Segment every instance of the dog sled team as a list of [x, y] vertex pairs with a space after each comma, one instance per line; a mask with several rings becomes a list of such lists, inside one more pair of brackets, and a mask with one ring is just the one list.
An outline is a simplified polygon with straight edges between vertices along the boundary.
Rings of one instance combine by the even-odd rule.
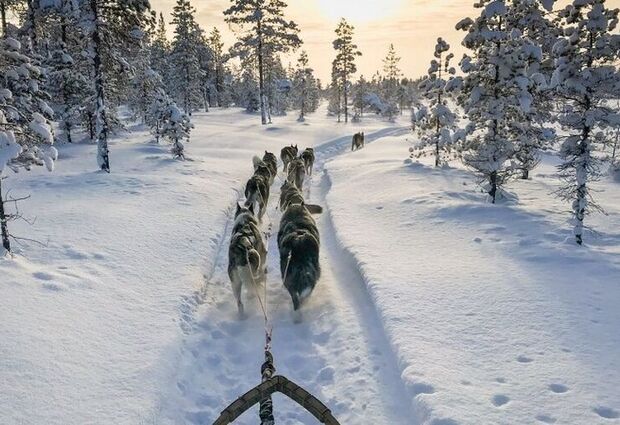
[[[314, 148], [306, 148], [301, 154], [296, 144], [283, 147], [280, 153], [285, 179], [280, 189], [279, 206], [282, 213], [277, 239], [280, 258], [280, 271], [284, 286], [290, 294], [294, 312], [299, 309], [312, 292], [320, 276], [319, 254], [320, 244], [320, 237], [316, 223], [312, 215], [322, 213], [322, 207], [305, 202], [302, 190], [305, 178], [312, 175], [315, 159]], [[278, 174], [278, 164], [276, 156], [266, 150], [262, 158], [257, 156], [253, 158], [254, 173], [247, 182], [245, 188], [245, 204], [237, 206], [229, 249], [229, 259], [228, 272], [240, 316], [244, 317], [244, 307], [242, 299], [242, 287], [260, 289], [266, 285], [267, 261], [267, 245], [259, 226], [267, 211], [271, 188]], [[364, 148], [364, 132], [357, 132], [352, 139], [352, 151]]]
[[[308, 147], [300, 155], [296, 145], [283, 148], [280, 155], [283, 165], [285, 180], [281, 187], [279, 206], [282, 213], [277, 239], [280, 258], [280, 270], [284, 285], [290, 294], [294, 310], [297, 311], [312, 292], [320, 276], [319, 254], [320, 240], [317, 225], [311, 214], [319, 214], [323, 209], [317, 205], [305, 204], [302, 189], [306, 176], [311, 175], [315, 159], [314, 150]], [[244, 317], [244, 307], [242, 299], [242, 288], [253, 286], [257, 289], [266, 285], [267, 244], [259, 227], [268, 207], [271, 187], [277, 176], [278, 170], [277, 157], [272, 153], [265, 151], [264, 157], [253, 157], [254, 173], [247, 182], [245, 189], [245, 203], [237, 206], [229, 249], [229, 259], [228, 272], [240, 316]]]

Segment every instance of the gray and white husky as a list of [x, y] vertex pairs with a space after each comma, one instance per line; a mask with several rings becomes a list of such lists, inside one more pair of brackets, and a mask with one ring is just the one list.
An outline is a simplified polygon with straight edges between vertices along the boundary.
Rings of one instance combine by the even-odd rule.
[[281, 151], [280, 157], [283, 163], [283, 170], [286, 174], [288, 169], [288, 164], [293, 160], [297, 158], [298, 153], [298, 149], [297, 145], [291, 145], [289, 146], [285, 146]]
[[[277, 160], [276, 156], [272, 153], [266, 151], [262, 159], [260, 157], [256, 156], [253, 157], [253, 164], [255, 172], [258, 172], [264, 175], [267, 175], [269, 179], [269, 185], [271, 186], [275, 179], [277, 172]], [[265, 172], [266, 169], [268, 172], [268, 176]]]
[[[266, 211], [270, 194], [269, 173], [268, 171], [261, 172], [259, 166], [259, 170], [247, 181], [244, 193], [246, 198], [245, 205], [247, 207], [258, 204], [258, 212], [257, 216], [261, 221]], [[261, 167], [266, 170], [265, 166]]]
[[352, 151], [357, 150], [363, 148], [365, 143], [365, 139], [364, 132], [359, 132], [355, 134], [354, 133], [352, 140], [352, 144], [351, 149]]
[[280, 257], [280, 265], [283, 282], [291, 297], [294, 311], [297, 311], [312, 292], [320, 276], [319, 254], [320, 244], [320, 239], [316, 223], [305, 205], [303, 203], [290, 205], [284, 213], [281, 219], [278, 235], [278, 245]]
[[280, 198], [280, 210], [285, 212], [290, 205], [295, 205], [304, 204], [311, 214], [319, 214], [323, 211], [321, 206], [317, 205], [309, 204], [305, 203], [303, 195], [300, 189], [296, 187], [296, 185], [287, 181], [285, 181], [281, 187]]
[[306, 148], [301, 154], [299, 158], [303, 160], [305, 167], [305, 171], [307, 175], [312, 175], [313, 167], [315, 160], [315, 156], [314, 149], [312, 148]]
[[229, 249], [229, 253], [228, 274], [231, 281], [234, 296], [236, 300], [240, 317], [244, 316], [244, 306], [241, 299], [242, 289], [244, 286], [248, 288], [252, 285], [265, 285], [265, 268], [267, 256], [267, 249], [261, 233], [258, 227], [258, 221], [254, 215], [253, 206], [248, 208], [237, 205], [237, 207]]
[[294, 184], [301, 190], [303, 186], [304, 179], [306, 174], [304, 161], [300, 159], [294, 159], [288, 163], [287, 181]]

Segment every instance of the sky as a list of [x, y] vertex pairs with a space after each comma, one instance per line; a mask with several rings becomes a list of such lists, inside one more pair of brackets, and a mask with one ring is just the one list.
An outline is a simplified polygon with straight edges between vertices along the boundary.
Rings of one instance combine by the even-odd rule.
[[[474, 17], [479, 11], [473, 9], [474, 0], [289, 0], [285, 16], [299, 25], [301, 38], [304, 42], [302, 49], [307, 51], [312, 66], [319, 78], [328, 83], [330, 77], [331, 63], [335, 54], [332, 45], [334, 30], [340, 18], [344, 17], [355, 26], [354, 41], [363, 55], [357, 61], [358, 73], [368, 77], [382, 69], [383, 61], [391, 42], [401, 58], [400, 67], [405, 77], [418, 77], [425, 74], [432, 56], [437, 37], [443, 37], [452, 47], [457, 59], [463, 53], [460, 44], [463, 34], [454, 29], [455, 23], [467, 16]], [[209, 32], [214, 25], [222, 31], [227, 47], [235, 41], [234, 35], [224, 21], [223, 11], [230, 6], [230, 0], [191, 0], [197, 11], [197, 22]], [[163, 12], [168, 23], [175, 0], [151, 0], [152, 7], [158, 12]], [[608, 0], [608, 6], [620, 7], [620, 0]], [[288, 58], [284, 65], [295, 58]]]

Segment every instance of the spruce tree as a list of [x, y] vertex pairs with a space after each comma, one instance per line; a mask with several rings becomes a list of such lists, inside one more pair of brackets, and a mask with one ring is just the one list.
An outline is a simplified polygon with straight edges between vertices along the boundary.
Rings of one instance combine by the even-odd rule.
[[561, 198], [571, 203], [574, 222], [574, 233], [577, 244], [583, 244], [584, 219], [591, 210], [599, 208], [592, 196], [590, 183], [598, 179], [601, 173], [601, 163], [595, 152], [611, 141], [609, 129], [620, 128], [620, 115], [610, 100], [620, 98], [620, 75], [615, 62], [620, 55], [620, 37], [616, 32], [619, 10], [607, 8], [605, 0], [575, 0], [558, 13], [558, 23], [563, 29], [563, 36], [553, 45], [556, 67], [550, 84], [563, 103], [557, 119], [568, 135], [563, 137], [560, 153], [563, 163], [559, 166], [560, 176], [564, 183], [558, 193]]
[[80, 0], [82, 22], [81, 26], [85, 29], [90, 42], [89, 48], [91, 52], [94, 78], [94, 99], [95, 137], [98, 145], [97, 158], [100, 169], [106, 172], [110, 173], [110, 163], [108, 143], [110, 132], [117, 118], [114, 109], [113, 103], [108, 104], [108, 100], [119, 95], [118, 85], [125, 82], [119, 74], [127, 71], [131, 68], [125, 57], [127, 52], [132, 46], [139, 45], [142, 38], [147, 24], [152, 18], [149, 13], [150, 7], [148, 0]]
[[294, 102], [294, 106], [300, 110], [298, 121], [303, 122], [307, 113], [314, 112], [318, 108], [319, 98], [318, 90], [316, 80], [313, 74], [313, 70], [309, 66], [309, 60], [306, 52], [302, 51], [298, 60], [293, 81], [293, 93], [292, 97]]
[[458, 133], [456, 128], [457, 116], [450, 108], [448, 101], [451, 92], [459, 86], [460, 79], [454, 77], [456, 71], [451, 65], [451, 61], [454, 55], [448, 52], [450, 47], [440, 36], [437, 40], [434, 53], [435, 58], [431, 62], [427, 76], [420, 84], [421, 95], [427, 100], [428, 104], [420, 107], [411, 117], [420, 139], [417, 148], [419, 154], [423, 153], [428, 147], [432, 147], [436, 167], [440, 166], [446, 156], [441, 154], [450, 151]]
[[182, 107], [186, 114], [191, 115], [193, 110], [197, 109], [203, 101], [201, 93], [201, 82], [204, 76], [199, 60], [199, 52], [202, 34], [194, 18], [195, 10], [188, 0], [178, 0], [172, 14], [173, 18], [172, 22], [175, 26], [174, 38], [171, 47], [170, 61], [173, 71], [170, 80], [170, 93]]

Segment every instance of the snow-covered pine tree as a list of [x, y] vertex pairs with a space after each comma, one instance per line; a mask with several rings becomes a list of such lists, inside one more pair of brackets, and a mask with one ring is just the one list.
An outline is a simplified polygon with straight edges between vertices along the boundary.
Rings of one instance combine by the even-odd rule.
[[574, 0], [558, 13], [558, 24], [563, 28], [563, 37], [558, 40], [553, 48], [557, 64], [550, 84], [563, 103], [558, 117], [559, 122], [568, 135], [564, 137], [560, 152], [563, 163], [559, 166], [560, 176], [564, 183], [558, 193], [561, 198], [572, 203], [575, 241], [579, 244], [583, 244], [584, 217], [593, 209], [599, 208], [592, 197], [589, 183], [600, 177], [600, 161], [595, 152], [608, 141], [609, 133], [604, 130], [620, 126], [620, 114], [609, 101], [620, 98], [620, 74], [614, 62], [620, 57], [620, 35], [616, 32], [619, 10], [607, 8], [605, 0]]
[[111, 126], [116, 118], [114, 111], [108, 103], [108, 99], [118, 94], [117, 86], [125, 82], [118, 74], [129, 70], [130, 66], [125, 57], [128, 50], [133, 46], [139, 44], [144, 34], [146, 25], [152, 18], [149, 12], [150, 8], [148, 0], [80, 0], [82, 25], [90, 41], [89, 52], [92, 58], [94, 78], [95, 132], [98, 147], [97, 152], [97, 158], [100, 169], [106, 172], [110, 173], [110, 165], [108, 141]]
[[185, 153], [184, 142], [189, 140], [190, 132], [193, 127], [190, 121], [189, 115], [180, 110], [174, 102], [169, 102], [165, 111], [163, 121], [163, 125], [161, 131], [161, 136], [172, 144], [171, 151], [175, 159], [185, 159]]
[[227, 23], [236, 27], [239, 40], [233, 48], [233, 52], [243, 58], [250, 59], [255, 65], [258, 75], [261, 116], [261, 124], [267, 124], [268, 100], [266, 96], [265, 75], [268, 71], [266, 67], [268, 60], [280, 54], [295, 50], [300, 46], [302, 42], [298, 35], [299, 31], [297, 24], [284, 18], [284, 9], [288, 6], [283, 0], [232, 0], [232, 6], [224, 12]]
[[195, 10], [188, 0], [177, 0], [172, 14], [173, 18], [172, 22], [175, 26], [174, 36], [171, 47], [170, 63], [173, 68], [170, 78], [169, 92], [182, 107], [185, 112], [189, 115], [203, 103], [203, 97], [201, 93], [201, 81], [204, 76], [199, 61], [199, 51], [201, 44], [202, 32], [194, 19]]
[[54, 137], [52, 127], [49, 121], [53, 112], [46, 102], [49, 97], [42, 89], [42, 70], [34, 65], [29, 57], [20, 51], [21, 45], [17, 40], [8, 37], [0, 41], [0, 73], [3, 77], [0, 81], [0, 224], [3, 247], [10, 252], [10, 235], [7, 222], [10, 218], [5, 209], [5, 201], [2, 191], [2, 184], [5, 168], [16, 172], [21, 168], [28, 170], [35, 166], [46, 166], [49, 171], [53, 170], [54, 162], [57, 158], [57, 150], [53, 147]]
[[162, 136], [165, 121], [172, 101], [162, 88], [160, 89], [152, 100], [147, 111], [146, 117], [146, 123], [150, 128], [152, 133], [155, 137], [155, 143], [159, 144]]
[[523, 122], [532, 105], [532, 96], [529, 91], [531, 84], [527, 71], [540, 58], [539, 51], [518, 29], [507, 29], [506, 15], [509, 11], [504, 0], [480, 0], [474, 7], [482, 9], [481, 15], [474, 20], [467, 18], [457, 24], [456, 28], [468, 32], [463, 41], [463, 45], [472, 51], [472, 56], [465, 55], [459, 64], [465, 75], [459, 101], [470, 121], [469, 128], [475, 128], [475, 133], [467, 139], [464, 147], [466, 152], [463, 157], [465, 163], [474, 169], [487, 181], [486, 189], [494, 204], [501, 188], [519, 167], [514, 162], [517, 141], [523, 134], [516, 124]]
[[387, 106], [384, 114], [389, 120], [393, 120], [399, 111], [398, 106], [398, 98], [399, 80], [402, 75], [402, 73], [398, 66], [401, 59], [397, 54], [393, 44], [390, 44], [387, 55], [383, 60], [383, 68], [384, 74], [382, 95]]
[[155, 30], [151, 36], [150, 49], [150, 68], [159, 74], [165, 86], [168, 86], [168, 82], [170, 74], [170, 61], [169, 57], [170, 53], [170, 43], [167, 38], [166, 31], [166, 25], [163, 14], [160, 13]]
[[432, 148], [435, 159], [435, 167], [440, 166], [446, 156], [441, 153], [449, 152], [456, 141], [455, 134], [457, 134], [457, 116], [451, 109], [448, 101], [452, 91], [460, 86], [460, 78], [455, 77], [456, 70], [451, 66], [451, 61], [454, 55], [448, 52], [450, 47], [440, 36], [437, 40], [434, 53], [435, 58], [431, 62], [427, 76], [420, 84], [421, 96], [427, 100], [428, 105], [422, 105], [412, 115], [412, 122], [420, 139], [415, 148], [420, 156], [428, 147]]
[[369, 84], [361, 74], [359, 78], [352, 88], [352, 92], [354, 112], [354, 117], [361, 120], [363, 118], [364, 110], [366, 103], [366, 97], [369, 90], [368, 86]]
[[344, 111], [345, 123], [348, 122], [348, 95], [350, 83], [350, 78], [357, 70], [355, 62], [355, 58], [362, 55], [358, 49], [356, 44], [353, 43], [353, 35], [354, 27], [342, 18], [336, 29], [336, 38], [333, 42], [333, 46], [336, 51], [336, 57], [333, 62], [333, 71], [339, 80], [338, 85], [342, 91], [342, 104]]
[[252, 71], [252, 68], [244, 67], [242, 73], [236, 77], [233, 85], [234, 89], [233, 98], [235, 105], [241, 107], [245, 108], [247, 112], [252, 113], [260, 111], [260, 97], [259, 86], [256, 78]]
[[293, 93], [292, 95], [294, 106], [300, 110], [300, 114], [298, 120], [301, 122], [305, 120], [305, 115], [314, 111], [318, 108], [319, 100], [319, 95], [316, 80], [313, 74], [313, 70], [309, 66], [309, 60], [306, 52], [302, 51], [298, 60], [293, 81]]
[[212, 67], [214, 96], [215, 102], [215, 106], [219, 107], [224, 106], [228, 106], [229, 102], [229, 95], [226, 91], [225, 81], [226, 75], [225, 64], [227, 60], [227, 55], [225, 55], [223, 50], [224, 44], [222, 40], [221, 34], [217, 27], [214, 27], [207, 40], [212, 56], [211, 67]]
[[42, 64], [47, 71], [47, 75], [45, 91], [50, 94], [50, 105], [53, 109], [60, 129], [64, 135], [64, 139], [69, 143], [73, 142], [72, 132], [74, 128], [80, 125], [83, 106], [92, 94], [91, 84], [84, 72], [86, 64], [82, 55], [84, 44], [83, 32], [77, 26], [78, 10], [70, 0], [61, 0], [47, 7], [43, 24], [45, 37], [42, 44], [46, 51], [42, 55], [43, 59]]
[[510, 33], [522, 43], [521, 55], [513, 61], [515, 71], [520, 77], [523, 90], [529, 94], [530, 98], [524, 97], [531, 105], [523, 111], [523, 121], [513, 123], [513, 129], [517, 137], [514, 142], [515, 148], [514, 158], [520, 171], [521, 179], [528, 179], [531, 171], [540, 163], [540, 152], [550, 146], [554, 139], [554, 132], [550, 125], [552, 118], [552, 92], [546, 89], [547, 83], [550, 79], [553, 68], [553, 61], [551, 49], [558, 36], [558, 29], [548, 17], [552, 10], [555, 0], [537, 0], [533, 1], [514, 1], [509, 3], [505, 21], [506, 31]]
[[328, 114], [332, 116], [337, 116], [337, 121], [341, 123], [341, 114], [343, 109], [342, 105], [343, 93], [342, 81], [340, 77], [340, 74], [337, 69], [334, 62], [332, 65], [331, 83], [327, 89], [328, 103]]

